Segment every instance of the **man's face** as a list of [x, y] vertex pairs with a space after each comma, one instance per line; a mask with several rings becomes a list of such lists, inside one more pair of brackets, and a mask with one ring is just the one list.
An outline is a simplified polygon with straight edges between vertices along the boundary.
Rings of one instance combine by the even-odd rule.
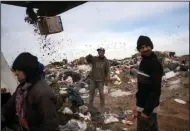
[[99, 56], [102, 57], [104, 56], [105, 52], [101, 50], [99, 50], [98, 53]]
[[139, 52], [140, 52], [142, 56], [149, 56], [151, 54], [152, 50], [152, 48], [150, 46], [144, 45], [141, 47], [140, 46]]
[[14, 73], [18, 80], [19, 81], [23, 80], [25, 77], [25, 75], [23, 71], [18, 70], [17, 69]]

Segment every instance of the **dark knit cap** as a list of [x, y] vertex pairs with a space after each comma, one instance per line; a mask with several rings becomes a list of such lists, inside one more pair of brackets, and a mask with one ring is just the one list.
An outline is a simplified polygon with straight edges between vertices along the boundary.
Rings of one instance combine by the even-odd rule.
[[153, 50], [153, 44], [151, 40], [148, 36], [141, 36], [143, 35], [139, 36], [138, 40], [137, 41], [137, 50], [141, 49], [139, 48], [145, 45], [147, 45], [151, 47]]
[[105, 53], [105, 49], [101, 47], [96, 50], [98, 51], [104, 51]]
[[14, 71], [19, 70], [24, 72], [26, 76], [26, 81], [31, 81], [36, 78], [36, 77], [40, 75], [40, 68], [38, 60], [38, 58], [27, 52], [23, 52], [25, 53], [22, 53], [18, 56], [17, 57], [14, 61], [12, 67], [12, 68]]

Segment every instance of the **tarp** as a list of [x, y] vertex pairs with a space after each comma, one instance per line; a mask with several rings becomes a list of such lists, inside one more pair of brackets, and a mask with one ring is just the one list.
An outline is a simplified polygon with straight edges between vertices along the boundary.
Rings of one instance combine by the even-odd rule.
[[14, 75], [10, 69], [10, 68], [4, 56], [3, 55], [2, 51], [1, 54], [1, 85], [4, 85], [4, 88], [7, 88], [8, 92], [9, 90], [12, 95], [16, 89], [16, 88], [18, 84], [18, 83], [15, 76]]

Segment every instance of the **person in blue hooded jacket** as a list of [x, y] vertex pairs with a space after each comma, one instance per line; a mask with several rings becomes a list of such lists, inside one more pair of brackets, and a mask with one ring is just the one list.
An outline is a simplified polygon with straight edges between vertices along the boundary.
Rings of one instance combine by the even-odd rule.
[[41, 62], [40, 64], [40, 70], [42, 74], [42, 78], [45, 79], [45, 73], [44, 69], [46, 68], [44, 66]]

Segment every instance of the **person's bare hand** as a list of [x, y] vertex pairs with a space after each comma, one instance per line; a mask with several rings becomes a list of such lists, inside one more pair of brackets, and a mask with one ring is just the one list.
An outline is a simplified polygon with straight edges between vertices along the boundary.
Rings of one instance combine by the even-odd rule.
[[149, 117], [147, 115], [142, 112], [141, 115], [142, 118], [147, 119]]

